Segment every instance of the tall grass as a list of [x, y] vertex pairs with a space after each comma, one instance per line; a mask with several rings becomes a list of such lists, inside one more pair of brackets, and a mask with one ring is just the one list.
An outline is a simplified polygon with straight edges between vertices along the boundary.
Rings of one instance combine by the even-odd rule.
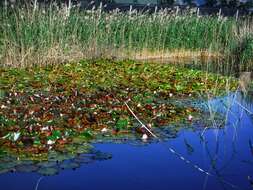
[[123, 13], [116, 10], [109, 12], [104, 12], [100, 9], [94, 10], [81, 10], [68, 6], [62, 7], [53, 6], [53, 4], [46, 8], [41, 7], [31, 8], [1, 8], [0, 13], [0, 65], [21, 66], [40, 64], [38, 65], [77, 61], [81, 59], [121, 57], [127, 58], [137, 52], [169, 52], [177, 50], [202, 51], [214, 52], [223, 55], [228, 54], [238, 46], [238, 41], [245, 36], [239, 30], [240, 24], [232, 18], [226, 18], [206, 16], [200, 17], [190, 10], [188, 13], [180, 14], [166, 10], [159, 11], [152, 14], [137, 12], [131, 9], [128, 13]]

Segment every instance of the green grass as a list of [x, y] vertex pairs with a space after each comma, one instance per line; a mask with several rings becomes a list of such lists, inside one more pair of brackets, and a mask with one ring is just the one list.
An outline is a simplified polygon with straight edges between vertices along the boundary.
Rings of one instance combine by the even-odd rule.
[[0, 13], [0, 61], [1, 65], [19, 66], [25, 66], [76, 61], [83, 59], [117, 57], [135, 52], [140, 52], [143, 50], [164, 52], [176, 50], [205, 51], [215, 52], [224, 55], [228, 55], [238, 45], [240, 40], [244, 37], [238, 29], [243, 23], [236, 22], [233, 18], [222, 18], [206, 16], [202, 17], [198, 17], [194, 14], [186, 13], [178, 16], [174, 13], [168, 13], [162, 11], [155, 14], [137, 13], [133, 11], [132, 13], [120, 13], [116, 11], [109, 13], [101, 12], [100, 10], [88, 11], [81, 11], [77, 9], [60, 9], [53, 6], [46, 9], [41, 8], [34, 11], [31, 9], [22, 8], [8, 9], [1, 8]]

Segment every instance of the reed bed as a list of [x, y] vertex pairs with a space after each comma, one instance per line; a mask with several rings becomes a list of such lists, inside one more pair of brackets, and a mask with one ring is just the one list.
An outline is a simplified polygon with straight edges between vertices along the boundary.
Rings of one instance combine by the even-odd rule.
[[237, 55], [239, 51], [244, 57], [243, 61], [248, 62], [251, 58], [253, 47], [251, 20], [238, 21], [234, 18], [226, 18], [219, 16], [199, 16], [196, 11], [192, 9], [181, 14], [166, 9], [151, 13], [139, 12], [130, 9], [128, 12], [119, 12], [117, 9], [110, 12], [102, 12], [102, 5], [99, 9], [85, 10], [81, 10], [70, 5], [60, 7], [53, 4], [47, 7], [16, 7], [14, 8], [2, 7], [0, 11], [0, 62], [1, 66], [10, 66], [15, 67], [37, 65], [56, 64], [68, 62], [75, 62], [83, 59], [106, 58], [132, 59], [141, 55], [148, 56], [149, 52], [151, 55], [164, 54], [168, 55], [171, 51], [185, 56], [184, 52], [196, 52], [199, 56], [201, 51], [211, 55], [226, 56]]

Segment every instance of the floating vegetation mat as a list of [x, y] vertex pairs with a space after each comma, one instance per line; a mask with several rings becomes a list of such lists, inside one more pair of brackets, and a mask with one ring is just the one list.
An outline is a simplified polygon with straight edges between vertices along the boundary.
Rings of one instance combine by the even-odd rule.
[[[93, 149], [89, 146], [85, 145], [71, 145], [77, 147], [82, 154], [77, 154], [70, 151], [60, 152], [54, 151], [52, 150], [48, 151], [47, 156], [44, 160], [40, 160], [22, 159], [23, 154], [18, 156], [16, 155], [5, 154], [1, 151], [0, 158], [0, 174], [11, 172], [36, 172], [39, 174], [46, 176], [55, 175], [59, 173], [60, 171], [70, 169], [74, 170], [77, 169], [83, 165], [95, 162], [96, 161], [100, 161], [104, 160], [111, 159], [111, 154], [98, 151]], [[85, 155], [83, 152], [86, 152]]]
[[[135, 119], [125, 104], [126, 101], [136, 115], [152, 130], [159, 133], [160, 137], [174, 137], [180, 128], [204, 121], [208, 121], [208, 115], [205, 110], [198, 106], [201, 101], [196, 97], [214, 96], [223, 92], [227, 89], [232, 90], [236, 89], [237, 83], [234, 79], [230, 79], [219, 75], [207, 74], [200, 71], [174, 67], [169, 65], [150, 63], [138, 63], [130, 61], [122, 62], [116, 62], [108, 60], [101, 61], [87, 61], [75, 64], [66, 64], [57, 66], [37, 67], [24, 69], [8, 68], [1, 68], [0, 109], [0, 172], [13, 171], [14, 166], [16, 171], [35, 170], [42, 174], [48, 175], [59, 172], [57, 168], [78, 168], [79, 162], [70, 162], [66, 165], [64, 160], [83, 160], [77, 156], [91, 152], [90, 142], [106, 142], [112, 140], [122, 142], [126, 141], [136, 142], [144, 133], [148, 134]], [[56, 162], [63, 162], [55, 167], [39, 167], [39, 165], [47, 164], [51, 165]], [[26, 168], [27, 160], [39, 163]], [[8, 162], [9, 158], [16, 162]], [[97, 153], [92, 156], [98, 158]]]

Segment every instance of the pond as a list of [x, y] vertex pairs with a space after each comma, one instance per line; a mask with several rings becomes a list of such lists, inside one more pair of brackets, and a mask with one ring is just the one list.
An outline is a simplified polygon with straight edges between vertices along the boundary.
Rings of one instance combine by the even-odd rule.
[[[45, 69], [34, 70], [31, 78], [31, 71], [3, 70], [3, 80], [0, 115], [1, 123], [0, 175], [1, 189], [24, 189], [28, 190], [53, 189], [143, 189], [151, 190], [160, 189], [204, 189], [208, 190], [231, 189], [253, 189], [253, 95], [251, 90], [246, 95], [234, 88], [236, 84], [232, 79], [231, 91], [215, 94], [212, 89], [208, 98], [199, 95], [205, 89], [211, 89], [216, 84], [215, 92], [226, 87], [226, 78], [212, 74], [208, 75], [192, 68], [194, 64], [186, 65], [186, 69], [163, 64], [115, 63], [104, 62], [90, 63], [86, 62], [72, 66], [68, 64], [55, 70], [49, 67]], [[144, 130], [141, 122], [157, 127], [150, 127], [153, 135]], [[120, 73], [116, 79], [111, 77], [110, 71]], [[81, 84], [87, 87], [84, 91], [76, 91]], [[112, 89], [108, 93], [108, 87], [117, 86]], [[167, 81], [171, 81], [174, 86], [169, 86]], [[126, 88], [127, 84], [133, 88]], [[217, 87], [216, 81], [221, 85]], [[157, 77], [158, 72], [162, 77]], [[83, 83], [86, 78], [90, 79]]]
[[[29, 172], [34, 171], [30, 164], [26, 162], [26, 168], [16, 167], [15, 171], [5, 173], [0, 175], [1, 189], [8, 189], [12, 190], [21, 189], [85, 189], [155, 189], [211, 189], [251, 189], [253, 176], [253, 115], [252, 117], [253, 107], [252, 100], [248, 99], [244, 100], [239, 94], [234, 94], [224, 97], [210, 100], [208, 104], [216, 111], [218, 111], [226, 116], [226, 123], [224, 128], [216, 129], [199, 129], [197, 125], [191, 129], [182, 129], [175, 135], [169, 136], [161, 142], [152, 140], [144, 142], [140, 140], [125, 142], [120, 141], [112, 142], [94, 143], [94, 146], [97, 151], [92, 152], [94, 158], [78, 162], [78, 158], [71, 158], [71, 163], [78, 163], [78, 166], [66, 165], [66, 169], [61, 168], [56, 175], [42, 177], [36, 172]], [[105, 154], [101, 157], [96, 157], [97, 154]], [[38, 163], [32, 165], [38, 167]], [[172, 148], [176, 153], [171, 152]], [[208, 172], [208, 175], [201, 171]]]

